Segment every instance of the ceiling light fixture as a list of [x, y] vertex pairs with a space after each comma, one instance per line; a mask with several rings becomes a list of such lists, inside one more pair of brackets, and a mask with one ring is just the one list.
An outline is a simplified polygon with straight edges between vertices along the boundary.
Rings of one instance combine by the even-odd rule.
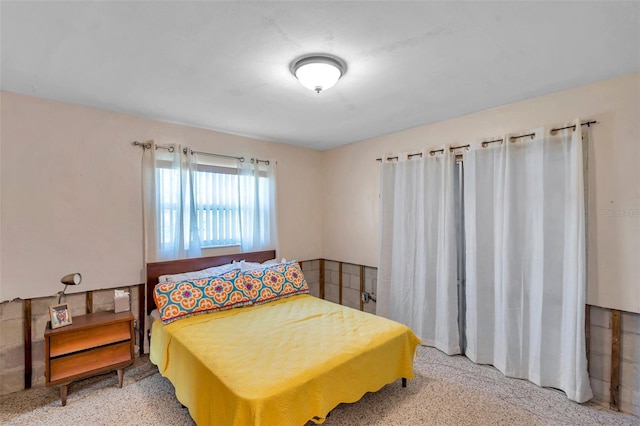
[[334, 86], [337, 82], [346, 72], [346, 64], [342, 59], [332, 56], [324, 54], [315, 54], [302, 57], [291, 63], [290, 68], [291, 72], [299, 80], [302, 85], [319, 94], [321, 91], [326, 90]]

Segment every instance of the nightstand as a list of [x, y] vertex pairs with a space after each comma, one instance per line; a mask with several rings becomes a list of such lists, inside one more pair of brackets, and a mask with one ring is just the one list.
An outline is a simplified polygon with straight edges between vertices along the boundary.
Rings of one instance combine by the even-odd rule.
[[124, 368], [134, 363], [134, 318], [131, 312], [114, 313], [113, 311], [107, 311], [73, 317], [73, 324], [52, 330], [49, 323], [44, 335], [45, 339], [45, 366], [46, 386], [60, 385], [60, 395], [62, 406], [66, 405], [68, 385], [73, 381], [85, 378], [112, 370], [116, 370], [118, 375], [118, 386], [122, 387]]

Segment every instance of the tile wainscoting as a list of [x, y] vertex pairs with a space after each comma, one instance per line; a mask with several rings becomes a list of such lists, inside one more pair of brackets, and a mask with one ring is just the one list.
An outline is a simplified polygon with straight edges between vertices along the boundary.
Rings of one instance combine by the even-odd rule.
[[[603, 406], [640, 416], [640, 314], [618, 311], [595, 306], [587, 306], [589, 325], [587, 329], [589, 339], [589, 374], [594, 396], [593, 401]], [[376, 312], [376, 304], [372, 301], [361, 305], [360, 286], [361, 281], [365, 292], [372, 294], [375, 300], [377, 280], [377, 268], [321, 259], [302, 262], [302, 268], [313, 295], [341, 304], [372, 313]], [[619, 354], [618, 363], [611, 361], [616, 359], [616, 354]]]
[[[594, 306], [588, 306], [589, 373], [595, 402], [605, 406], [610, 406], [640, 417], [640, 315]], [[49, 316], [49, 306], [57, 303], [56, 296], [36, 299], [8, 301], [0, 304], [0, 396], [32, 386], [44, 386], [44, 332]], [[330, 301], [375, 314], [376, 310], [377, 268], [323, 259], [317, 259], [300, 262], [312, 294]], [[66, 295], [66, 301], [70, 304], [72, 316], [114, 309], [113, 289], [102, 290]], [[139, 297], [142, 286], [120, 287], [131, 294], [131, 309], [137, 321], [139, 317]], [[25, 368], [26, 352], [30, 352], [31, 369]], [[363, 291], [371, 296], [365, 303], [362, 297]], [[25, 323], [25, 312], [31, 316], [31, 322]], [[30, 330], [31, 340], [25, 339], [26, 330]], [[140, 333], [136, 332], [136, 345], [140, 345], [139, 338]], [[150, 321], [144, 321], [148, 328]]]
[[594, 395], [594, 401], [601, 405], [636, 415], [640, 417], [640, 314], [624, 312], [593, 306], [589, 306], [589, 352], [588, 356], [590, 381]]
[[[57, 295], [49, 297], [22, 300], [18, 299], [0, 303], [0, 396], [34, 386], [45, 386], [45, 377], [44, 334], [49, 319], [49, 307], [58, 303]], [[136, 321], [136, 327], [139, 322], [139, 297], [141, 284], [128, 287], [122, 287], [69, 294], [65, 295], [63, 302], [68, 303], [71, 310], [71, 318], [91, 312], [114, 310], [114, 290], [118, 289], [130, 292], [130, 309]], [[136, 328], [136, 344], [139, 345], [139, 334]], [[30, 315], [30, 321], [24, 320]]]
[[[307, 280], [312, 295], [356, 309], [375, 314], [376, 306], [377, 268], [329, 260], [319, 259], [320, 260], [305, 261], [301, 262], [301, 266]], [[366, 302], [362, 298], [363, 291], [370, 296]]]

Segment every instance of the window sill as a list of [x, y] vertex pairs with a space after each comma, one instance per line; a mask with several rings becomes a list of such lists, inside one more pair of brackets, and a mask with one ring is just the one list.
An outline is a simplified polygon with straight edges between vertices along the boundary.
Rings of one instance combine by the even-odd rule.
[[206, 245], [201, 246], [201, 249], [217, 249], [228, 248], [241, 247], [241, 244], [230, 244], [226, 245], [212, 245], [204, 246]]

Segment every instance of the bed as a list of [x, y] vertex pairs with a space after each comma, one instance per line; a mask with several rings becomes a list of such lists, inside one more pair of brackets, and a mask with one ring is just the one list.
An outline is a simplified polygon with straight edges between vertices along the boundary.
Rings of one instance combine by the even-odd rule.
[[[276, 300], [181, 318], [165, 324], [159, 319], [152, 324], [150, 359], [174, 386], [177, 399], [188, 408], [197, 425], [303, 425], [309, 421], [322, 423], [330, 411], [341, 403], [357, 402], [366, 392], [373, 392], [399, 379], [413, 379], [413, 355], [419, 341], [409, 328], [392, 321], [320, 299], [301, 292]], [[273, 250], [232, 256], [194, 259], [147, 264], [147, 293], [152, 293], [160, 275], [185, 272], [242, 260], [261, 262], [275, 257]], [[149, 312], [156, 307], [153, 297], [147, 300]]]

